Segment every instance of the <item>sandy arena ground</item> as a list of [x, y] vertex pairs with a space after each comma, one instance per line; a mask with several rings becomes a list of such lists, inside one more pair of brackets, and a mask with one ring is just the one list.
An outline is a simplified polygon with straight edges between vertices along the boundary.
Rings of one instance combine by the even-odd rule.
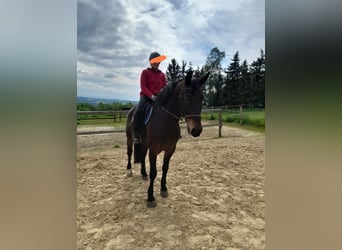
[[[125, 133], [89, 135], [79, 135], [77, 160], [78, 174], [78, 182], [77, 199], [78, 203], [77, 230], [77, 248], [86, 250], [133, 249], [244, 249], [248, 250], [265, 249], [265, 135], [236, 128], [224, 127], [222, 132], [223, 138], [217, 138], [217, 127], [204, 128], [200, 138], [192, 138], [182, 129], [183, 138], [179, 140], [176, 151], [171, 160], [167, 178], [169, 197], [163, 198], [159, 196], [161, 169], [163, 153], [158, 156], [157, 167], [158, 173], [155, 183], [156, 208], [146, 208], [148, 181], [141, 180], [139, 163], [133, 166], [133, 178], [126, 177], [126, 168], [127, 162]], [[149, 173], [148, 157], [146, 161], [147, 172]]]

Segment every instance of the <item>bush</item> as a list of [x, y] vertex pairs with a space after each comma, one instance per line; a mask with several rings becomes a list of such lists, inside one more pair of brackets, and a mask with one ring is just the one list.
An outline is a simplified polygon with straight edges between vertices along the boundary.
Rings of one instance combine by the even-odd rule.
[[[240, 117], [240, 115], [239, 111], [231, 112], [232, 111], [222, 113], [222, 121], [228, 123], [234, 123], [242, 125], [250, 126], [263, 129], [265, 128], [265, 114], [264, 110], [245, 110], [242, 115], [242, 117]], [[203, 119], [212, 120], [216, 120], [219, 118], [218, 117], [217, 113], [211, 113], [205, 118]]]
[[214, 114], [210, 114], [209, 118], [207, 119], [210, 120], [215, 120], [216, 118]]
[[263, 119], [248, 118], [246, 121], [247, 124], [257, 127], [262, 128], [266, 127], [265, 126], [265, 120]]
[[224, 118], [222, 118], [223, 122], [232, 123], [236, 120], [232, 117], [228, 116]]

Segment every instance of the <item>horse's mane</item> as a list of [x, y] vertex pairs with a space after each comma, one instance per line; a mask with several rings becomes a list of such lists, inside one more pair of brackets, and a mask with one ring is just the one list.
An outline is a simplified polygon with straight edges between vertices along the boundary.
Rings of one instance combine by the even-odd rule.
[[155, 102], [156, 104], [161, 106], [165, 105], [165, 104], [170, 96], [171, 96], [175, 88], [183, 79], [179, 79], [181, 80], [169, 82], [159, 93]]

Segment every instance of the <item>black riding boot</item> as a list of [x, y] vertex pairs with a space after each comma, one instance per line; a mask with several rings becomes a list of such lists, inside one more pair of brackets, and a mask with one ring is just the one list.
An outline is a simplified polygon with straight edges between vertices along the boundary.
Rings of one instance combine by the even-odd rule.
[[141, 143], [141, 132], [143, 124], [142, 123], [143, 118], [142, 116], [142, 112], [140, 111], [136, 111], [135, 114], [134, 118], [133, 135], [133, 142], [134, 144], [139, 143]]
[[142, 130], [144, 125], [144, 123], [143, 110], [145, 105], [149, 100], [149, 98], [143, 95], [141, 95], [134, 115], [133, 138], [133, 143], [141, 143]]

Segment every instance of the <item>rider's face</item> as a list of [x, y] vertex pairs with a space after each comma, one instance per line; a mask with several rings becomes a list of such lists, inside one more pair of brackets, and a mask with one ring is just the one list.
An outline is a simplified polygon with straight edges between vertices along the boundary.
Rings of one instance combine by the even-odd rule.
[[153, 69], [158, 69], [160, 63], [152, 63], [151, 66]]

